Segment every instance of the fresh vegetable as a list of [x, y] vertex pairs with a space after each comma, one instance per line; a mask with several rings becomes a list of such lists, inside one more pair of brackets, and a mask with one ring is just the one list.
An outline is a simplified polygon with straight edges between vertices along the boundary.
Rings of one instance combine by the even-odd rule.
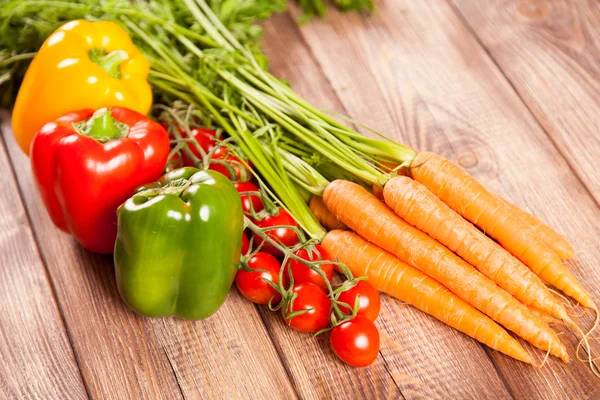
[[[101, 16], [122, 24], [132, 36], [152, 66], [151, 80], [157, 100], [169, 103], [176, 99], [199, 109], [210, 119], [210, 125], [224, 132], [228, 147], [238, 150], [251, 161], [263, 188], [274, 201], [288, 209], [298, 224], [278, 227], [292, 229], [304, 242], [304, 232], [313, 240], [320, 240], [327, 234], [305, 203], [311, 195], [321, 196], [330, 181], [343, 178], [379, 193], [394, 174], [405, 174], [410, 166], [417, 167], [415, 151], [385, 138], [381, 140], [366, 137], [312, 106], [293, 92], [286, 83], [270, 75], [266, 70], [266, 62], [261, 52], [231, 25], [218, 5], [208, 0], [185, 0], [170, 2], [112, 0], [99, 6], [91, 7], [84, 1], [82, 7], [91, 18]], [[13, 4], [0, 14], [11, 16], [4, 26], [25, 21], [39, 1], [32, 0], [24, 7]], [[217, 159], [203, 161], [227, 167], [227, 174], [235, 181], [243, 175]], [[328, 295], [332, 303], [331, 323], [344, 316], [337, 308], [335, 295]], [[62, 13], [74, 14], [78, 8], [59, 2], [56, 7]], [[26, 54], [12, 60], [17, 67]], [[250, 33], [246, 19], [241, 31]], [[190, 149], [178, 143], [179, 148], [188, 153]], [[288, 247], [280, 256], [290, 257]], [[293, 250], [302, 246], [297, 243], [292, 246]], [[237, 14], [229, 19], [239, 21]], [[8, 64], [0, 62], [0, 69]], [[513, 310], [509, 308], [504, 317]]]
[[502, 246], [525, 264], [545, 282], [554, 286], [586, 307], [598, 310], [591, 296], [581, 285], [571, 271], [564, 266], [558, 256], [542, 241], [538, 238], [530, 225], [526, 225], [518, 214], [514, 212], [513, 208], [485, 189], [482, 185], [460, 168], [442, 157], [431, 153], [420, 153], [415, 160], [411, 169], [412, 177], [424, 185], [447, 205], [486, 232], [486, 234], [497, 240]]
[[353, 274], [366, 276], [368, 282], [381, 291], [413, 306], [486, 345], [511, 357], [529, 364], [533, 364], [532, 359], [516, 340], [490, 318], [461, 299], [445, 287], [419, 270], [405, 263], [394, 256], [362, 238], [354, 232], [342, 230], [333, 230], [326, 235], [322, 244], [333, 257], [346, 264]]
[[284, 320], [292, 328], [301, 332], [314, 333], [319, 331], [328, 327], [330, 323], [330, 315], [331, 301], [325, 292], [315, 285], [310, 283], [295, 284], [291, 291], [294, 297], [287, 302], [282, 309], [288, 314], [292, 314], [293, 316]]
[[[270, 303], [277, 304], [281, 300], [281, 296], [267, 281], [278, 286], [281, 265], [277, 259], [268, 253], [262, 252], [256, 252], [247, 262], [246, 268], [240, 270], [236, 276], [236, 285], [244, 297], [255, 303], [265, 305]], [[284, 286], [287, 285], [284, 274]]]
[[504, 202], [507, 206], [511, 207], [513, 211], [523, 222], [531, 227], [537, 237], [541, 240], [558, 256], [563, 259], [570, 259], [574, 257], [575, 253], [573, 249], [563, 236], [557, 232], [552, 228], [536, 217], [521, 209], [517, 206], [497, 195], [498, 199]]
[[250, 245], [249, 240], [246, 234], [244, 233], [242, 233], [242, 240], [241, 253], [242, 255], [246, 255], [248, 252], [250, 248]]
[[114, 259], [118, 289], [126, 304], [140, 314], [153, 317], [172, 316], [195, 320], [205, 318], [217, 311], [224, 301], [234, 280], [240, 258], [243, 225], [240, 199], [233, 185], [222, 175], [213, 171], [202, 171], [188, 166], [165, 174], [159, 181], [141, 187], [118, 209], [118, 222], [119, 232], [115, 247]]
[[25, 76], [17, 97], [12, 116], [12, 128], [17, 142], [23, 151], [29, 155], [31, 141], [34, 135], [44, 124], [72, 111], [84, 109], [98, 109], [104, 107], [125, 107], [143, 114], [148, 113], [152, 100], [152, 93], [147, 79], [150, 68], [148, 60], [136, 49], [127, 33], [115, 23], [108, 21], [90, 22], [82, 20], [75, 20], [63, 25], [46, 40], [33, 60]]
[[[381, 304], [381, 299], [378, 290], [369, 283], [365, 281], [361, 280], [353, 287], [341, 293], [338, 300], [354, 307], [358, 298], [358, 308], [357, 315], [361, 315], [374, 322], [377, 318], [380, 312]], [[340, 309], [345, 313], [350, 315], [354, 311], [350, 308], [340, 306]]]
[[[298, 229], [298, 224], [288, 212], [284, 209], [278, 209], [277, 214], [275, 215], [268, 215], [256, 222], [257, 227], [269, 230], [265, 233], [273, 240], [288, 247], [292, 247], [300, 242], [299, 234], [293, 229]], [[277, 257], [282, 257], [283, 255], [280, 250], [274, 248], [271, 244], [267, 243], [259, 236], [254, 236], [257, 246], [262, 246], [261, 249]]]
[[392, 178], [384, 188], [385, 203], [404, 220], [432, 237], [469, 263], [524, 304], [545, 312], [572, 325], [573, 323], [563, 305], [557, 301], [539, 278], [528, 268], [441, 201], [423, 185], [407, 177]]
[[379, 352], [380, 344], [379, 332], [372, 321], [365, 317], [358, 315], [354, 319], [345, 322], [333, 328], [330, 337], [330, 342], [334, 352], [341, 360], [350, 365], [356, 367], [365, 367], [373, 363], [376, 359]]
[[441, 283], [466, 301], [533, 345], [558, 357], [567, 362], [569, 358], [565, 348], [556, 335], [544, 322], [529, 312], [527, 308], [493, 282], [428, 235], [406, 223], [383, 203], [361, 186], [347, 181], [338, 180], [331, 183], [324, 192], [324, 201], [328, 208], [339, 219], [358, 234], [396, 256], [401, 260], [411, 264]]
[[219, 147], [213, 154], [211, 160], [209, 169], [219, 172], [233, 181], [240, 182], [244, 182], [250, 180], [252, 176], [249, 166], [247, 166], [237, 157], [231, 154], [228, 148], [224, 147]]
[[[211, 129], [198, 127], [198, 128], [189, 128], [190, 133], [189, 134], [182, 127], [178, 127], [179, 132], [184, 139], [188, 140], [187, 146], [194, 156], [200, 159], [206, 154], [210, 152], [216, 145], [216, 132]], [[183, 161], [185, 166], [197, 167], [192, 159], [184, 152], [182, 152]], [[200, 153], [204, 151], [204, 154]]]
[[309, 205], [311, 211], [319, 222], [326, 228], [329, 230], [340, 229], [347, 229], [347, 227], [336, 218], [327, 208], [323, 201], [322, 197], [313, 195], [310, 200]]
[[175, 169], [181, 168], [184, 166], [183, 163], [181, 155], [178, 153], [174, 153], [167, 161], [167, 163], [165, 167], [165, 172], [169, 172]]
[[132, 110], [116, 107], [111, 109], [102, 109], [95, 111], [87, 109], [71, 113], [43, 126], [34, 137], [31, 147], [31, 164], [35, 180], [47, 210], [56, 226], [66, 232], [70, 232], [83, 247], [96, 253], [112, 253], [117, 233], [116, 209], [132, 194], [136, 187], [160, 177], [169, 153], [169, 142], [166, 131], [158, 124]]
[[[261, 199], [258, 194], [260, 191], [257, 186], [250, 182], [235, 182], [234, 186], [241, 196], [242, 206], [243, 212], [252, 215], [252, 213], [258, 213], [264, 209], [264, 205]], [[248, 194], [241, 194], [246, 193]]]
[[321, 261], [317, 266], [325, 276], [325, 280], [318, 272], [297, 260], [293, 259], [289, 260], [289, 267], [295, 283], [311, 283], [317, 286], [323, 290], [327, 290], [328, 288], [326, 280], [330, 282], [333, 276], [334, 265], [331, 263], [321, 262], [323, 261], [331, 260], [326, 250], [321, 245], [313, 245], [308, 248], [302, 248], [293, 252], [296, 256], [304, 260], [311, 261]]
[[[326, 12], [327, 8], [325, 0], [297, 0], [304, 13], [302, 21], [308, 20], [316, 15], [322, 18], [326, 16]], [[345, 12], [352, 11], [366, 11], [373, 12], [375, 8], [372, 0], [333, 0], [332, 3], [336, 5], [341, 10]]]

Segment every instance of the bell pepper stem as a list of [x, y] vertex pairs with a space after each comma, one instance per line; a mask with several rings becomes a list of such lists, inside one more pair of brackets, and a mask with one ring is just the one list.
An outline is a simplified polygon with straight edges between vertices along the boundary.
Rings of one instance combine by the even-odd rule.
[[116, 50], [104, 55], [97, 57], [91, 57], [93, 62], [94, 62], [108, 72], [110, 76], [117, 79], [121, 79], [121, 72], [120, 67], [122, 62], [128, 58], [128, 54], [123, 50]]
[[119, 139], [127, 136], [129, 128], [127, 125], [117, 120], [111, 116], [111, 109], [101, 108], [94, 112], [94, 113], [88, 120], [73, 124], [78, 133], [92, 138], [102, 143], [112, 140]]

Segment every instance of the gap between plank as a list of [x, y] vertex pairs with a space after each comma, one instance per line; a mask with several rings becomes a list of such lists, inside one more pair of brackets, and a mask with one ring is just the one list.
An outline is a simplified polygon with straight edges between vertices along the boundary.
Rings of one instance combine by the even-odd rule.
[[289, 381], [290, 385], [294, 392], [296, 399], [300, 399], [301, 398], [299, 394], [291, 371], [288, 364], [282, 356], [283, 351], [274, 338], [272, 331], [267, 324], [266, 318], [258, 307], [262, 306], [254, 304], [256, 311], [260, 318], [271, 342], [272, 343], [278, 358], [285, 371]]
[[[507, 75], [482, 41], [461, 11], [455, 6], [452, 0], [447, 0], [448, 5], [459, 21], [481, 49], [501, 75], [517, 97], [528, 113], [542, 130], [558, 153], [561, 158], [565, 161], [569, 169], [580, 183], [581, 183], [587, 194], [593, 201], [597, 208], [600, 209], [600, 204], [582, 178], [577, 172], [570, 161], [561, 150], [559, 146], [524, 100], [514, 84]], [[502, 371], [493, 359], [489, 353], [488, 355], [496, 370], [513, 398], [514, 398], [513, 392], [508, 384]], [[561, 380], [557, 378], [556, 380], [559, 384], [565, 396], [567, 392]]]
[[[290, 15], [290, 19], [294, 22], [294, 28], [299, 34], [303, 43], [308, 50], [311, 57], [326, 80], [327, 84], [340, 104], [345, 114], [347, 114], [347, 110], [339, 94], [335, 89], [330, 81], [329, 76], [325, 73], [321, 63], [316, 57], [311, 46], [309, 45], [296, 22]], [[513, 398], [515, 398], [512, 390], [509, 385], [504, 374], [499, 372], [500, 369], [496, 362], [488, 351], [489, 348], [483, 344], [475, 340], [476, 343], [483, 348], [484, 352], [493, 366], [500, 380], [507, 390], [508, 394]], [[432, 118], [445, 135], [445, 131], [437, 121], [435, 117], [429, 110], [429, 105], [427, 102], [423, 102]], [[384, 357], [384, 363], [389, 374], [388, 365]], [[391, 373], [390, 376], [396, 385], [398, 386]], [[466, 30], [472, 35], [471, 28]], [[475, 36], [477, 43], [481, 45], [477, 37]], [[464, 24], [462, 17], [460, 21]], [[455, 12], [452, 6], [451, 7], [454, 13]], [[401, 394], [404, 395], [399, 388]]]
[[2, 112], [0, 115], [0, 131], [2, 138], [0, 141], [2, 149], [9, 163], [11, 175], [16, 184], [19, 195], [19, 199], [24, 209], [28, 224], [35, 243], [35, 249], [43, 266], [44, 274], [50, 288], [55, 306], [56, 306], [76, 364], [77, 365], [81, 380], [87, 395], [88, 399], [92, 399], [88, 385], [84, 377], [81, 365], [81, 361], [75, 348], [72, 336], [65, 319], [64, 312], [57, 296], [57, 291], [49, 272], [46, 260], [40, 249], [39, 238], [36, 231], [33, 226], [31, 216], [27, 205], [24, 199], [24, 195], [22, 190], [20, 181], [17, 178], [13, 160], [8, 150], [8, 146], [4, 136], [7, 132], [1, 127], [6, 123], [8, 113]]
[[186, 399], [186, 396], [184, 394], [180, 381], [170, 358], [164, 346], [161, 345], [161, 347], [172, 371], [178, 386], [180, 392], [182, 397], [182, 399]]
[[[299, 38], [304, 48], [306, 48], [312, 60], [315, 64], [320, 72], [321, 76], [324, 77], [329, 90], [335, 98], [343, 111], [344, 115], [348, 115], [348, 110], [342, 101], [338, 93], [334, 88], [329, 76], [324, 71], [324, 69], [321, 63], [316, 57], [311, 46], [307, 42], [298, 25], [296, 20], [292, 16], [289, 11], [286, 11], [287, 17], [292, 23], [293, 29], [296, 34], [295, 36]], [[406, 399], [400, 387], [394, 378], [389, 368], [389, 365], [382, 353], [379, 349], [379, 356], [384, 360], [385, 369], [397, 388], [403, 399]], [[286, 371], [290, 377], [287, 362], [277, 353]], [[261, 318], [266, 327], [265, 320], [261, 313]], [[274, 342], [269, 331], [269, 335], [274, 344], [276, 343]], [[295, 390], [296, 390], [295, 385], [293, 385]]]
[[582, 177], [573, 166], [571, 160], [566, 156], [552, 136], [544, 126], [536, 115], [531, 109], [509, 77], [505, 73], [501, 66], [497, 61], [477, 34], [466, 18], [454, 3], [453, 0], [446, 0], [449, 6], [458, 19], [496, 68], [501, 74], [510, 87], [529, 114], [548, 138], [560, 156], [566, 163], [572, 173], [582, 185], [588, 195], [594, 202], [599, 210], [600, 208], [600, 200], [595, 197]]

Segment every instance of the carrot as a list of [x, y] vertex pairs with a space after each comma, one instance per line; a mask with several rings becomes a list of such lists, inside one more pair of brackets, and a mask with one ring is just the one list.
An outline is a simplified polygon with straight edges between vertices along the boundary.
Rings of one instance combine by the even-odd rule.
[[323, 201], [322, 197], [313, 195], [310, 200], [309, 207], [311, 211], [315, 217], [327, 230], [340, 229], [347, 229], [347, 227], [342, 223], [328, 210]]
[[459, 297], [532, 344], [568, 362], [568, 356], [564, 347], [554, 332], [542, 321], [530, 313], [527, 308], [482, 274], [442, 245], [421, 231], [406, 223], [388, 207], [365, 189], [349, 181], [336, 180], [326, 187], [323, 198], [328, 209], [341, 221], [358, 234], [433, 278], [448, 288]]
[[384, 187], [384, 198], [387, 205], [404, 220], [432, 237], [469, 263], [525, 305], [536, 308], [564, 321], [569, 324], [573, 323], [564, 307], [550, 292], [537, 275], [518, 260], [441, 201], [423, 185], [407, 177], [400, 176], [391, 179]]
[[382, 187], [379, 185], [373, 184], [371, 190], [372, 192], [379, 200], [384, 201], [384, 194], [383, 196], [384, 191], [383, 187]]
[[575, 252], [563, 236], [539, 219], [531, 214], [521, 209], [517, 206], [509, 201], [497, 195], [498, 199], [506, 203], [514, 212], [520, 218], [533, 229], [537, 237], [543, 241], [554, 253], [562, 259], [571, 259], [575, 256]]
[[490, 318], [459, 298], [444, 286], [417, 269], [410, 266], [391, 254], [370, 243], [351, 231], [333, 230], [327, 234], [321, 244], [331, 256], [344, 263], [355, 276], [366, 276], [368, 282], [381, 291], [411, 305], [492, 348], [518, 360], [532, 364], [531, 357], [516, 340]]
[[597, 310], [591, 295], [583, 288], [571, 271], [564, 266], [558, 256], [542, 241], [538, 239], [533, 229], [516, 214], [512, 208], [488, 191], [477, 181], [461, 169], [443, 157], [430, 153], [419, 153], [413, 162], [411, 168], [411, 174], [413, 178], [423, 184], [441, 200], [468, 220], [478, 226], [531, 269], [544, 281], [554, 286], [586, 307]]

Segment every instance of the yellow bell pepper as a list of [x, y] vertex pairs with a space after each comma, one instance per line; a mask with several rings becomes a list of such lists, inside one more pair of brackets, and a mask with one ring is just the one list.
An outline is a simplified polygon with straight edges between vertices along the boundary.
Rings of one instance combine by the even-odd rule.
[[12, 116], [12, 127], [17, 142], [23, 151], [28, 155], [31, 141], [34, 135], [44, 124], [70, 112], [88, 108], [95, 109], [106, 107], [124, 107], [146, 114], [152, 104], [152, 93], [147, 79], [150, 69], [149, 61], [137, 50], [128, 34], [117, 24], [106, 21], [92, 22], [81, 20], [74, 20], [65, 24], [48, 37], [33, 60], [25, 76], [18, 94]]

